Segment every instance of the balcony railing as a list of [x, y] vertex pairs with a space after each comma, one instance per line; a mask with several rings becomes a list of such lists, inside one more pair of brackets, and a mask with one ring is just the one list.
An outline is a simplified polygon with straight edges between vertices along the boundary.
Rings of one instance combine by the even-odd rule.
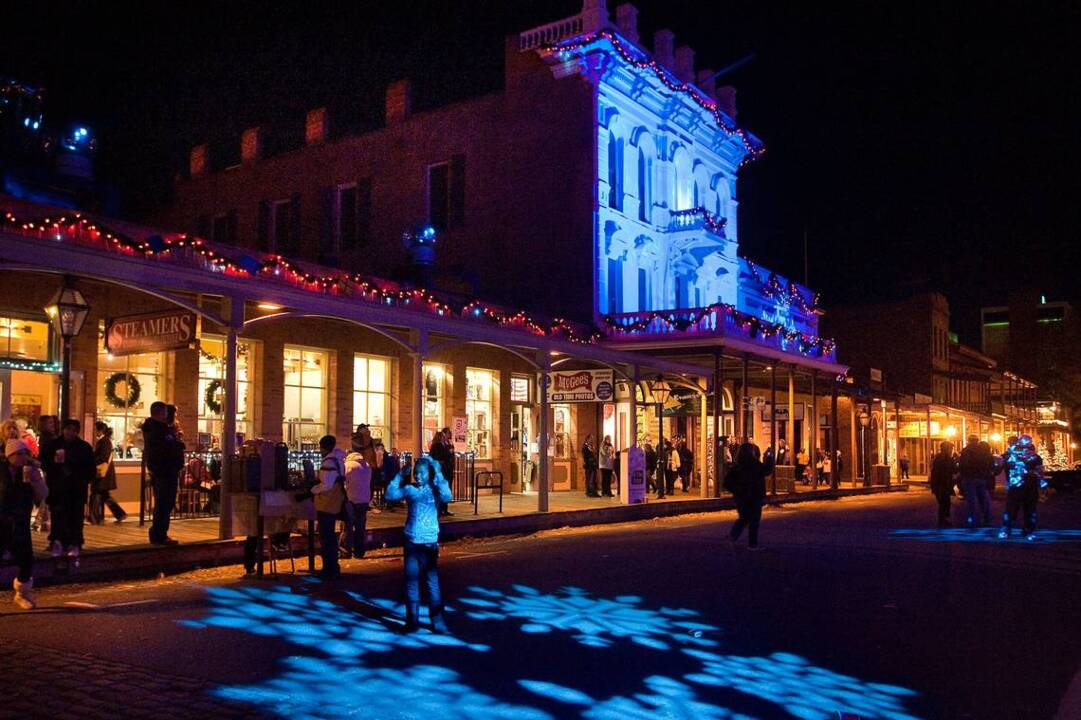
[[717, 305], [704, 308], [680, 309], [612, 314], [605, 316], [604, 324], [609, 340], [616, 342], [632, 342], [661, 339], [690, 339], [707, 337], [720, 338], [734, 338], [751, 342], [763, 347], [797, 355], [835, 361], [836, 349], [832, 340], [784, 330], [770, 323], [736, 311], [725, 305]]
[[574, 16], [526, 31], [519, 35], [519, 50], [524, 51], [536, 49], [546, 45], [552, 44], [564, 39], [582, 34], [584, 26], [582, 16]]

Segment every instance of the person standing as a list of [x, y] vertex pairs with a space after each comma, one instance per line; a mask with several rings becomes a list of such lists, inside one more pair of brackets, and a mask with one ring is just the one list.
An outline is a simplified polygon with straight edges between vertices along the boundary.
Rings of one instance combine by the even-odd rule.
[[336, 438], [331, 435], [324, 435], [318, 443], [323, 456], [321, 465], [317, 473], [318, 483], [310, 489], [314, 497], [318, 529], [320, 537], [320, 551], [322, 559], [322, 568], [318, 575], [323, 580], [336, 580], [340, 575], [337, 521], [342, 512], [346, 498], [344, 489], [345, 475], [345, 452], [336, 447]]
[[957, 474], [957, 464], [952, 443], [943, 440], [938, 453], [933, 458], [929, 480], [930, 489], [937, 501], [937, 509], [938, 527], [943, 528], [951, 526], [950, 518], [951, 498], [954, 494], [953, 488], [956, 482]]
[[1011, 533], [1013, 522], [1020, 513], [1023, 517], [1025, 539], [1032, 541], [1036, 540], [1037, 508], [1040, 488], [1046, 486], [1042, 459], [1037, 453], [1031, 437], [1027, 434], [1021, 436], [1008, 449], [1004, 456], [1004, 462], [1006, 474], [1006, 507], [1003, 517], [1003, 523], [998, 535], [999, 539], [1008, 539]]
[[786, 439], [780, 438], [778, 441], [778, 449], [775, 458], [775, 465], [790, 465], [790, 451]]
[[598, 464], [600, 472], [602, 495], [605, 497], [612, 497], [612, 481], [614, 461], [614, 448], [610, 436], [605, 435], [602, 441], [599, 452]]
[[644, 454], [647, 478], [647, 487], [648, 491], [656, 491], [659, 486], [656, 478], [657, 472], [658, 458], [657, 453], [652, 444], [647, 442], [644, 447]]
[[345, 456], [345, 526], [342, 544], [354, 558], [361, 558], [365, 556], [366, 533], [366, 519], [371, 499], [371, 487], [372, 469], [362, 453], [354, 451]]
[[691, 480], [694, 468], [694, 454], [690, 447], [685, 439], [680, 441], [677, 453], [679, 457], [679, 476], [683, 492], [688, 493], [692, 484]]
[[961, 452], [958, 464], [962, 494], [964, 495], [966, 511], [966, 525], [971, 528], [990, 523], [990, 499], [987, 489], [987, 477], [993, 477], [994, 463], [989, 446], [981, 443], [978, 436], [973, 434], [967, 438], [967, 445]]
[[33, 609], [36, 605], [33, 595], [33, 551], [30, 527], [30, 515], [35, 502], [41, 502], [48, 496], [48, 488], [40, 471], [35, 465], [28, 446], [20, 439], [7, 439], [4, 446], [5, 454], [0, 460], [0, 557], [9, 550], [17, 566], [17, 573], [13, 583], [15, 605], [26, 610]]
[[407, 507], [405, 530], [404, 557], [406, 605], [406, 631], [414, 631], [419, 627], [420, 581], [423, 576], [428, 592], [429, 614], [432, 630], [438, 633], [448, 632], [444, 615], [444, 605], [438, 576], [439, 536], [438, 502], [451, 502], [451, 491], [438, 465], [430, 456], [417, 458], [412, 479], [407, 466], [388, 484], [387, 500], [405, 500]]
[[95, 479], [92, 486], [91, 511], [91, 521], [95, 524], [104, 524], [104, 508], [108, 507], [117, 523], [123, 522], [128, 515], [111, 495], [111, 491], [117, 489], [116, 475], [113, 460], [112, 430], [105, 422], [97, 421], [94, 426], [96, 439], [94, 447], [94, 458], [96, 466]]
[[79, 436], [81, 428], [79, 421], [69, 418], [62, 423], [61, 435], [43, 449], [46, 476], [49, 487], [49, 501], [52, 518], [51, 552], [54, 557], [60, 557], [66, 553], [69, 557], [78, 558], [84, 542], [83, 532], [84, 514], [89, 489], [95, 479], [94, 449]]
[[805, 485], [810, 484], [810, 480], [806, 473], [809, 461], [809, 455], [806, 448], [802, 447], [796, 454], [795, 469], [796, 480]]
[[[50, 443], [58, 437], [59, 425], [57, 415], [43, 415], [38, 418], [38, 441], [39, 453], [35, 458], [40, 458], [40, 448]], [[43, 500], [39, 500], [35, 504], [37, 509], [32, 528], [40, 532], [50, 532], [50, 516], [48, 503]]]
[[665, 473], [665, 492], [669, 495], [674, 494], [675, 490], [675, 482], [681, 466], [681, 461], [679, 453], [677, 449], [671, 442], [666, 440], [665, 458], [667, 462]]
[[[444, 478], [449, 484], [453, 482], [454, 472], [455, 454], [452, 435], [449, 427], [445, 427], [436, 433], [433, 439], [429, 454], [433, 457], [439, 465]], [[453, 516], [453, 512], [450, 511], [447, 503], [440, 502], [438, 506], [439, 516]]]
[[900, 475], [900, 479], [909, 479], [909, 473], [910, 461], [906, 453], [903, 453], [899, 459]]
[[598, 490], [597, 484], [598, 458], [596, 449], [594, 446], [594, 439], [592, 434], [588, 434], [583, 444], [581, 451], [583, 467], [585, 476], [586, 494], [587, 497], [595, 498], [600, 496]]
[[736, 502], [738, 517], [731, 529], [729, 537], [733, 544], [738, 542], [744, 528], [749, 528], [749, 548], [753, 550], [759, 549], [758, 536], [763, 504], [766, 494], [765, 478], [772, 473], [775, 464], [772, 449], [768, 449], [764, 459], [760, 460], [758, 447], [748, 442], [739, 447], [734, 465], [729, 469], [724, 481], [724, 487], [732, 493]]
[[178, 541], [168, 536], [171, 514], [176, 502], [179, 473], [183, 466], [185, 446], [178, 434], [176, 426], [169, 422], [170, 406], [161, 401], [155, 401], [150, 408], [150, 415], [141, 426], [144, 451], [143, 456], [154, 496], [154, 505], [149, 537], [150, 544], [159, 545], [177, 545]]

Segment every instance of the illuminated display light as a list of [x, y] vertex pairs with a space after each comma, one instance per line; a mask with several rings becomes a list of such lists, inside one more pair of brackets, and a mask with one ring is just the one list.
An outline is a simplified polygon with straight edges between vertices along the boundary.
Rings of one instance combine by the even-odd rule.
[[563, 59], [580, 51], [587, 53], [598, 46], [602, 41], [606, 41], [625, 62], [637, 68], [651, 71], [669, 90], [686, 95], [701, 108], [711, 113], [719, 129], [729, 135], [737, 135], [748, 153], [741, 162], [742, 166], [760, 157], [765, 151], [764, 146], [739, 127], [727, 123], [715, 100], [701, 94], [699, 90], [692, 84], [673, 79], [670, 73], [659, 63], [645, 55], [637, 49], [627, 45], [609, 30], [602, 30], [580, 38], [573, 39], [544, 47], [545, 52], [557, 54]]
[[61, 371], [61, 367], [59, 363], [48, 361], [18, 360], [6, 358], [0, 358], [0, 368], [15, 370], [56, 373]]
[[724, 235], [724, 230], [727, 224], [727, 218], [716, 216], [704, 207], [698, 207], [686, 210], [671, 211], [670, 216], [677, 224], [696, 217], [701, 216], [707, 229], [719, 235]]
[[748, 266], [754, 279], [762, 288], [764, 293], [770, 298], [787, 306], [794, 304], [803, 312], [811, 314], [818, 310], [820, 298], [816, 292], [809, 302], [794, 282], [789, 282], [785, 287], [775, 273], [770, 273], [767, 279], [763, 279], [756, 264], [750, 260], [746, 260]]

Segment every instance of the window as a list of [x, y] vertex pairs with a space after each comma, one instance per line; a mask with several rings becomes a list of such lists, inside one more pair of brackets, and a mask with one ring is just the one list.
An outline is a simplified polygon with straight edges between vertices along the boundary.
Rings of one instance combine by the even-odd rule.
[[380, 357], [355, 354], [353, 372], [353, 428], [362, 423], [369, 424], [373, 438], [381, 438], [386, 447], [392, 447], [389, 424], [391, 364], [389, 359]]
[[237, 214], [235, 210], [231, 210], [226, 213], [217, 215], [212, 218], [210, 239], [215, 242], [233, 245], [237, 244]]
[[652, 222], [652, 170], [653, 164], [652, 157], [647, 157], [646, 153], [640, 147], [638, 161], [638, 181], [640, 198], [639, 215], [639, 219], [645, 222]]
[[157, 400], [165, 401], [165, 353], [151, 353], [122, 356], [114, 356], [106, 352], [104, 344], [104, 320], [99, 324], [99, 348], [97, 380], [97, 418], [107, 424], [113, 431], [113, 441], [125, 458], [140, 458], [142, 450], [142, 436], [139, 429], [143, 421], [149, 414], [150, 405]]
[[570, 409], [569, 405], [563, 404], [552, 404], [553, 420], [550, 453], [554, 459], [566, 459], [571, 457], [571, 443], [570, 436], [571, 432]]
[[0, 317], [0, 359], [20, 363], [37, 361], [46, 362], [51, 361], [51, 327], [48, 322], [10, 317]]
[[337, 221], [336, 234], [338, 250], [349, 251], [367, 244], [369, 240], [371, 219], [371, 180], [363, 179], [358, 182], [338, 187], [335, 207]]
[[428, 185], [429, 223], [439, 231], [464, 225], [465, 199], [464, 190], [465, 168], [463, 155], [453, 155], [449, 161], [431, 165], [428, 169]]
[[477, 459], [491, 459], [491, 435], [493, 388], [495, 382], [495, 372], [488, 370], [467, 368], [466, 383], [467, 445], [467, 449], [475, 452]]
[[[223, 428], [223, 387], [225, 376], [226, 340], [223, 336], [201, 335], [200, 340], [200, 351], [198, 393], [198, 432], [211, 434], [214, 447], [221, 447]], [[237, 387], [236, 432], [243, 434], [245, 438], [253, 437], [254, 431], [251, 422], [251, 386], [253, 375], [253, 342], [244, 340], [238, 341], [237, 354]]]
[[423, 421], [424, 443], [425, 448], [430, 447], [434, 434], [447, 425], [444, 420], [445, 379], [446, 369], [443, 365], [425, 363], [422, 367], [424, 380], [423, 393]]
[[608, 155], [609, 207], [621, 211], [623, 207], [623, 179], [624, 175], [623, 148], [623, 140], [616, 137], [614, 133], [610, 133], [608, 143]]
[[327, 396], [329, 355], [327, 351], [285, 345], [283, 354], [284, 386], [283, 439], [293, 449], [317, 449], [319, 438], [327, 433]]
[[650, 304], [650, 298], [649, 277], [646, 269], [639, 268], [637, 274], [638, 286], [637, 284], [638, 304], [637, 308], [639, 312], [651, 309]]
[[527, 376], [513, 375], [510, 380], [510, 401], [517, 403], [530, 403], [531, 391], [532, 380]]
[[271, 235], [274, 242], [273, 251], [287, 255], [296, 253], [296, 245], [293, 241], [293, 211], [292, 202], [288, 200], [282, 200], [274, 203], [272, 207], [272, 231]]
[[608, 260], [608, 313], [621, 313], [623, 304], [623, 285], [622, 278], [623, 270], [621, 261], [610, 258]]

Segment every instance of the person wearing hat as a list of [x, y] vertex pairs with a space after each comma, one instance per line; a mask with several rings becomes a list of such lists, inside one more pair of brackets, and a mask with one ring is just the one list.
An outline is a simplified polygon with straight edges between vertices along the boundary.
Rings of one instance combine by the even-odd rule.
[[30, 529], [30, 514], [35, 502], [39, 502], [48, 495], [48, 489], [40, 471], [33, 462], [29, 446], [20, 439], [8, 439], [5, 443], [5, 454], [0, 463], [0, 555], [9, 549], [17, 566], [17, 573], [14, 583], [14, 601], [20, 608], [28, 610], [36, 606], [32, 593], [33, 587], [33, 552]]

